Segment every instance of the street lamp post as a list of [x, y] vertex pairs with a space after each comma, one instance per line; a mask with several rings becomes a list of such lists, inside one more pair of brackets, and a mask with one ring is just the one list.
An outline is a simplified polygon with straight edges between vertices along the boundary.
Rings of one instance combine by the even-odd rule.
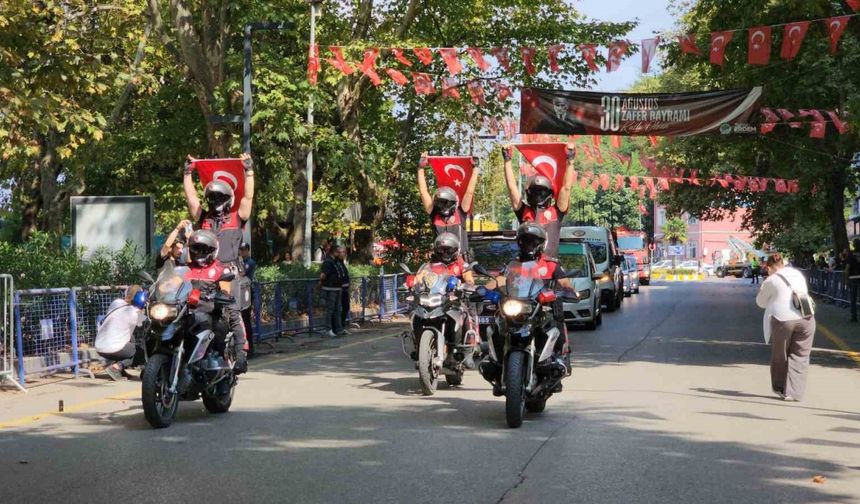
[[[311, 137], [306, 164], [306, 172], [307, 188], [305, 206], [305, 219], [304, 228], [303, 251], [304, 264], [307, 268], [311, 264], [312, 222], [313, 180], [314, 147], [313, 142], [314, 109], [313, 92], [311, 91], [308, 102], [307, 121], [308, 127]], [[322, 2], [322, 0], [308, 0], [311, 9], [310, 16], [310, 47], [312, 51], [315, 44], [316, 18], [318, 14], [318, 7]]]

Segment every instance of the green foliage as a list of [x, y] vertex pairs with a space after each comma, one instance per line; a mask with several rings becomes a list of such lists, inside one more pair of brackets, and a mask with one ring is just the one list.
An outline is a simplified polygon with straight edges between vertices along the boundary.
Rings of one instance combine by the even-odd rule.
[[662, 231], [664, 235], [664, 240], [668, 240], [672, 244], [687, 242], [687, 225], [684, 219], [675, 217], [666, 220], [662, 228]]
[[[255, 274], [257, 281], [262, 282], [276, 281], [290, 279], [318, 279], [320, 275], [320, 264], [312, 264], [308, 269], [302, 263], [279, 263], [281, 264], [262, 266], [258, 267]], [[380, 272], [379, 268], [371, 265], [358, 265], [348, 264], [347, 266], [351, 279], [357, 279], [363, 277], [377, 276]]]
[[16, 289], [42, 288], [78, 287], [127, 284], [138, 282], [137, 273], [147, 269], [148, 259], [140, 257], [133, 246], [128, 244], [121, 250], [117, 252], [98, 251], [86, 261], [82, 260], [84, 249], [59, 251], [58, 237], [43, 233], [36, 233], [24, 244], [15, 244], [8, 242], [0, 242], [0, 262], [3, 266], [3, 272], [13, 275]]

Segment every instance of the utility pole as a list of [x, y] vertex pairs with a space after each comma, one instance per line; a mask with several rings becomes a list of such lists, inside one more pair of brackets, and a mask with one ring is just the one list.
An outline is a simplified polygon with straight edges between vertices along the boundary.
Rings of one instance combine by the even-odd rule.
[[[306, 164], [306, 173], [307, 187], [305, 207], [305, 218], [303, 240], [303, 254], [304, 264], [307, 268], [311, 265], [312, 229], [312, 213], [313, 191], [314, 135], [313, 131], [314, 117], [314, 108], [313, 91], [309, 95], [307, 117], [307, 124], [311, 137]], [[311, 51], [315, 44], [316, 18], [318, 14], [318, 7], [322, 2], [322, 0], [308, 0], [310, 7], [310, 45]]]

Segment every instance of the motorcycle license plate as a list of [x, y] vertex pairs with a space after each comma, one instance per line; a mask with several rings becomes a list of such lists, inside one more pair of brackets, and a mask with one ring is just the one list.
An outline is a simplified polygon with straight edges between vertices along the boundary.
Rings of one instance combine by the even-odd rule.
[[492, 316], [479, 316], [479, 324], [489, 324], [493, 323], [494, 317]]

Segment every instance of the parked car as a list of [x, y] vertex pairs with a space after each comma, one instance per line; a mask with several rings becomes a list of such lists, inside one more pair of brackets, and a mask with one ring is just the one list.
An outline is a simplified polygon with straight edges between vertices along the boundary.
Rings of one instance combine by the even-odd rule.
[[602, 324], [602, 311], [599, 296], [599, 288], [595, 278], [599, 278], [590, 245], [585, 242], [562, 239], [559, 248], [559, 260], [566, 273], [576, 269], [582, 273], [571, 279], [574, 286], [575, 292], [565, 294], [563, 301], [564, 316], [567, 324], [583, 324], [589, 330], [593, 330]]
[[688, 269], [697, 270], [701, 274], [706, 274], [710, 277], [714, 272], [714, 266], [704, 263], [699, 264], [699, 261], [693, 260], [688, 260], [683, 262], [678, 265], [678, 269]]
[[631, 255], [625, 255], [623, 264], [622, 265], [622, 271], [624, 278], [624, 294], [628, 296], [639, 293], [639, 288], [640, 284], [638, 272], [638, 267], [636, 258]]
[[607, 228], [601, 227], [584, 226], [580, 227], [562, 227], [561, 232], [562, 240], [578, 239], [590, 245], [597, 271], [603, 275], [598, 282], [600, 293], [600, 301], [606, 307], [606, 311], [611, 312], [620, 308], [624, 299], [623, 284], [623, 275], [621, 271], [621, 265], [623, 261], [623, 256], [619, 254], [615, 241]]
[[660, 261], [652, 264], [651, 269], [652, 271], [660, 269], [666, 269], [671, 268], [672, 264], [672, 260], [662, 260]]

